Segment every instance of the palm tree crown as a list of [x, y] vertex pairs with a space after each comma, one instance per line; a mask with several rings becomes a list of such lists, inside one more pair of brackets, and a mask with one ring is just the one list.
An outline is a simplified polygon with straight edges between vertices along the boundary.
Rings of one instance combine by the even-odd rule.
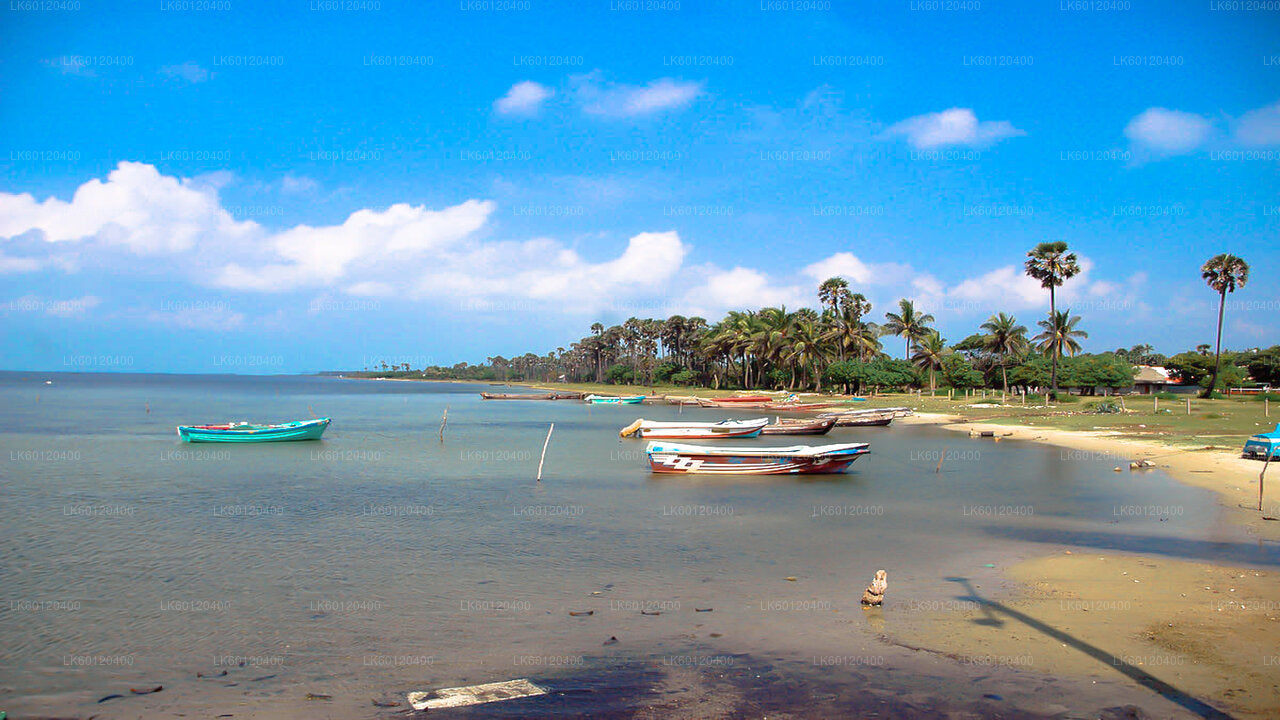
[[899, 304], [899, 313], [886, 313], [886, 322], [882, 327], [886, 334], [896, 335], [906, 338], [906, 352], [905, 357], [910, 358], [912, 345], [919, 341], [932, 331], [928, 324], [934, 322], [935, 318], [930, 314], [918, 312], [915, 308], [913, 302], [907, 299], [900, 299]]

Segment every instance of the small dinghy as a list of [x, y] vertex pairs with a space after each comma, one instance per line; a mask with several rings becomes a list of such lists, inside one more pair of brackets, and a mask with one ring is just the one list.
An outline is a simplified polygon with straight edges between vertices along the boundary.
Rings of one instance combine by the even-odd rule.
[[282, 424], [251, 424], [246, 422], [230, 423], [222, 425], [177, 426], [177, 434], [183, 442], [233, 442], [238, 443], [319, 440], [331, 421], [330, 417], [325, 417], [312, 420], [291, 422]]
[[624, 397], [589, 395], [582, 399], [589, 404], [640, 404], [645, 400], [645, 396], [630, 396]]

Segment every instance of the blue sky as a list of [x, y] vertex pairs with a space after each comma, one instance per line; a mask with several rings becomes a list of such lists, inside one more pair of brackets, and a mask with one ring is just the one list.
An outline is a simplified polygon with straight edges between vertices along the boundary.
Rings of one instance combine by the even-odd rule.
[[901, 297], [912, 297], [957, 342], [995, 311], [1013, 312], [1029, 327], [1047, 308], [1047, 297], [1020, 273], [1025, 251], [1042, 240], [1067, 240], [1087, 269], [1063, 289], [1063, 304], [1082, 316], [1090, 351], [1144, 342], [1171, 353], [1211, 340], [1217, 300], [1199, 278], [1198, 265], [1218, 251], [1244, 255], [1254, 271], [1228, 311], [1226, 344], [1234, 348], [1277, 343], [1280, 206], [1280, 11], [1232, 9], [1239, 3], [957, 2], [585, 2], [566, 7], [535, 0], [460, 2], [286, 2], [267, 10], [234, 0], [148, 2], [121, 9], [74, 1], [9, 4], [0, 25], [0, 321], [5, 369], [278, 372], [361, 367], [381, 360], [440, 364], [568, 346], [594, 322], [679, 313], [718, 319], [726, 309], [814, 303], [817, 282], [838, 273], [873, 301], [876, 320]]

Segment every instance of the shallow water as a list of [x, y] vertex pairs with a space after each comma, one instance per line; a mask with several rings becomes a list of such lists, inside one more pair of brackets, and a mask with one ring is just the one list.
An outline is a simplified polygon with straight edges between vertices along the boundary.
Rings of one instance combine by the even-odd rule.
[[[913, 622], [959, 597], [958, 576], [995, 590], [1002, 565], [1066, 547], [1162, 554], [1187, 559], [1261, 565], [1280, 563], [1276, 550], [1216, 524], [1218, 507], [1210, 493], [1177, 484], [1160, 472], [1112, 473], [1126, 458], [1098, 456], [1021, 442], [977, 440], [926, 427], [838, 428], [826, 437], [731, 441], [747, 445], [868, 441], [873, 451], [840, 476], [739, 478], [651, 475], [638, 440], [619, 440], [617, 430], [637, 418], [753, 416], [670, 406], [589, 406], [576, 402], [481, 401], [478, 385], [347, 380], [337, 378], [0, 373], [0, 496], [8, 518], [0, 549], [0, 680], [3, 708], [31, 713], [145, 713], [196, 711], [246, 703], [266, 714], [373, 713], [370, 698], [402, 699], [407, 690], [525, 677], [551, 679], [585, 691], [527, 703], [518, 714], [585, 712], [629, 713], [658, 692], [647, 676], [687, 677], [672, 694], [724, 698], [716, 683], [785, 695], [799, 708], [857, 693], [884, 692], [897, 699], [947, 689], [976, 703], [992, 703], [971, 687], [974, 669], [927, 662], [877, 640], [887, 625]], [[174, 425], [232, 420], [281, 422], [314, 414], [335, 418], [321, 442], [228, 446], [179, 443]], [[1044, 678], [1001, 668], [996, 695], [1034, 704]], [[889, 605], [868, 615], [857, 606], [862, 588], [879, 567], [890, 572]], [[1161, 703], [1147, 690], [1118, 684], [1084, 694], [1063, 688], [1063, 698]], [[745, 670], [762, 662], [810, 668], [775, 680]], [[555, 422], [542, 483], [533, 482], [547, 427]], [[164, 685], [161, 694], [95, 701], [143, 686]], [[330, 695], [333, 700], [301, 701], [306, 692]], [[445, 441], [437, 436], [447, 406]]]

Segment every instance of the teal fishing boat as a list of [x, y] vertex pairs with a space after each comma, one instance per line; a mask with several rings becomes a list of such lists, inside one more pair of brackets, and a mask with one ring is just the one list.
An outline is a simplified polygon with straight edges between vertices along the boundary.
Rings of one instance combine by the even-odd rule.
[[1243, 455], [1248, 457], [1265, 459], [1269, 458], [1273, 460], [1280, 459], [1280, 424], [1277, 424], [1276, 429], [1269, 433], [1256, 434], [1248, 439], [1243, 449]]
[[582, 399], [587, 403], [592, 404], [641, 404], [644, 400], [646, 396], [628, 396], [622, 397], [608, 396], [589, 395]]
[[243, 443], [311, 440], [319, 440], [331, 421], [330, 417], [325, 417], [312, 420], [300, 421], [272, 425], [254, 424], [243, 422], [220, 425], [188, 426], [177, 426], [177, 432], [182, 442], [220, 442]]

